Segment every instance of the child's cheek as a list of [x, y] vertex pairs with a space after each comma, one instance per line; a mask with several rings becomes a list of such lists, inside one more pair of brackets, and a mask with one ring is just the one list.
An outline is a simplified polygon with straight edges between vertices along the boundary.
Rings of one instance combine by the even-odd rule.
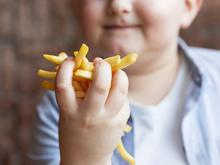
[[139, 3], [136, 4], [136, 9], [138, 17], [142, 20], [142, 24], [144, 25], [144, 31], [146, 35], [147, 36], [154, 40], [161, 40], [162, 37], [166, 38], [168, 34], [171, 35], [175, 36], [177, 31], [178, 31], [178, 13], [175, 11], [179, 9], [171, 9], [177, 5], [172, 4], [167, 1], [166, 2], [164, 1], [159, 3], [156, 1], [139, 0]]
[[94, 35], [98, 33], [99, 28], [101, 24], [102, 16], [102, 11], [100, 7], [100, 4], [98, 4], [93, 1], [95, 3], [91, 4], [91, 2], [87, 2], [87, 6], [86, 4], [81, 12], [81, 20], [80, 20], [83, 32], [87, 37], [85, 38], [91, 37], [93, 37], [89, 35]]

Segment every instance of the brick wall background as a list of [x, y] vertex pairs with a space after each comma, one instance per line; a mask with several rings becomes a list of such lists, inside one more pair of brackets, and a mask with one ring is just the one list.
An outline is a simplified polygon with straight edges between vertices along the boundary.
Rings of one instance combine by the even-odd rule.
[[[65, 0], [0, 0], [0, 86], [0, 165], [26, 165], [28, 163], [24, 156], [29, 146], [30, 128], [34, 113], [34, 109], [41, 95], [42, 91], [39, 85], [39, 80], [36, 75], [36, 70], [40, 67], [46, 68], [47, 63], [42, 60], [41, 55], [44, 53], [57, 53], [63, 50], [71, 50], [76, 44], [76, 37], [74, 34], [74, 21], [72, 17], [71, 10], [69, 6]], [[210, 0], [205, 2], [201, 13], [194, 23], [191, 29], [181, 34], [191, 45], [203, 46], [211, 48], [220, 49], [220, 0]]]

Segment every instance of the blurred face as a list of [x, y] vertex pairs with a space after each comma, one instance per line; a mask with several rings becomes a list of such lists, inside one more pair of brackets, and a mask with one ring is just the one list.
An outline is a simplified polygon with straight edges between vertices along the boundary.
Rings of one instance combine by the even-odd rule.
[[100, 56], [104, 54], [108, 55], [119, 54], [125, 54], [131, 52], [135, 52], [142, 55], [143, 53], [147, 58], [151, 54], [159, 53], [175, 45], [178, 37], [179, 30], [183, 24], [185, 17], [185, 0], [75, 0], [78, 4], [74, 6], [78, 9], [77, 14], [84, 41], [88, 43], [93, 49], [101, 54], [95, 54]]

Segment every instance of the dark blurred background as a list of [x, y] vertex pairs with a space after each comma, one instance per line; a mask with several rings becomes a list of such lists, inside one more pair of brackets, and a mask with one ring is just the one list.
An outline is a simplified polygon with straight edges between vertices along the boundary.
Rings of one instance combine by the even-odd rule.
[[[74, 22], [70, 7], [65, 0], [0, 0], [0, 165], [25, 165], [29, 163], [24, 156], [29, 147], [30, 131], [36, 105], [38, 103], [43, 90], [39, 86], [40, 79], [36, 76], [36, 72], [39, 67], [46, 67], [47, 63], [40, 57], [44, 53], [58, 53], [64, 50], [72, 50], [77, 40], [74, 31]], [[183, 38], [191, 45], [211, 48], [220, 49], [220, 0], [206, 0], [201, 12], [191, 28], [182, 33]]]

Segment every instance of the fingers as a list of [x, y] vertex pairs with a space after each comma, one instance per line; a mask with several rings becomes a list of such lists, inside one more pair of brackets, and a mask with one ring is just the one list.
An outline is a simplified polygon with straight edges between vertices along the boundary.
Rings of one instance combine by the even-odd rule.
[[[95, 68], [92, 82], [88, 90], [85, 98], [80, 107], [80, 112], [88, 114], [95, 114], [105, 107], [109, 112], [113, 114], [117, 113], [121, 108], [125, 101], [127, 97], [128, 87], [128, 79], [124, 71], [119, 70], [119, 71], [113, 73], [113, 79], [111, 69], [109, 64], [103, 60], [98, 57], [94, 62]], [[70, 113], [74, 112], [77, 108], [76, 94], [72, 85], [72, 81], [74, 66], [75, 64], [70, 57], [61, 65], [57, 74], [56, 81], [56, 95], [58, 104], [62, 111], [65, 111], [62, 113]]]
[[88, 107], [90, 109], [88, 110], [85, 109], [86, 113], [97, 113], [100, 109], [104, 108], [104, 105], [110, 89], [111, 85], [111, 77], [112, 75], [110, 65], [106, 62], [100, 58], [96, 58], [94, 62], [95, 66], [95, 68], [92, 82], [87, 92], [84, 102], [84, 107]]
[[58, 71], [56, 78], [56, 85], [55, 90], [57, 102], [61, 110], [61, 114], [67, 114], [67, 115], [72, 113], [76, 110], [77, 106], [76, 98], [73, 86], [72, 85], [73, 70], [75, 65], [75, 64], [72, 58], [68, 58], [67, 60], [63, 62]]
[[105, 106], [109, 113], [113, 114], [117, 113], [117, 111], [121, 109], [121, 108], [125, 102], [127, 98], [128, 88], [128, 80], [127, 76], [124, 71], [120, 70], [117, 70], [119, 71], [113, 73], [112, 82], [112, 86], [107, 100]]

